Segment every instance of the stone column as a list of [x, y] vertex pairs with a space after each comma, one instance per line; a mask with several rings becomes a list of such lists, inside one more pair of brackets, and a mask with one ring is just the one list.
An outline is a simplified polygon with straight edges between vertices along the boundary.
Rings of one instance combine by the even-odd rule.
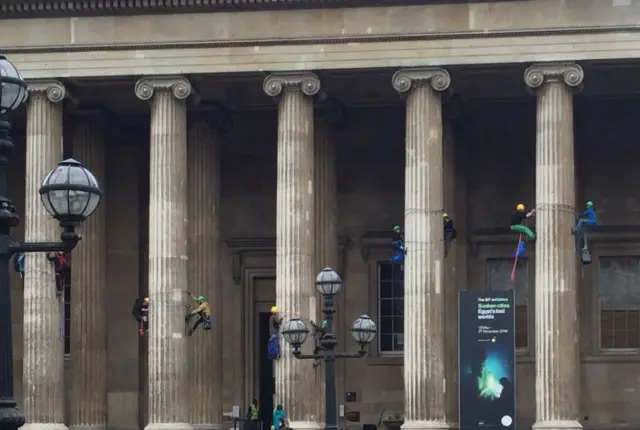
[[187, 154], [188, 160], [188, 226], [189, 248], [188, 285], [194, 295], [203, 295], [208, 300], [213, 316], [212, 330], [208, 332], [196, 332], [189, 341], [190, 363], [189, 383], [191, 396], [190, 407], [190, 422], [194, 428], [207, 430], [221, 427], [222, 401], [222, 323], [219, 317], [222, 313], [222, 292], [221, 288], [219, 208], [220, 190], [220, 162], [218, 149], [219, 139], [205, 120], [199, 119], [191, 122], [188, 132]]
[[[282, 315], [286, 318], [294, 315], [309, 318], [315, 317], [316, 311], [314, 240], [314, 137], [313, 96], [320, 90], [320, 81], [316, 75], [309, 73], [280, 73], [267, 76], [262, 87], [267, 95], [279, 98], [278, 115], [277, 184], [276, 301]], [[282, 341], [282, 358], [276, 362], [276, 403], [282, 404], [287, 411], [292, 429], [318, 428], [315, 405], [316, 383], [311, 360], [298, 360], [293, 357], [289, 346]]]
[[[330, 267], [338, 272], [337, 198], [336, 160], [333, 135], [330, 125], [324, 117], [317, 117], [314, 126], [314, 170], [315, 174], [314, 183], [315, 242], [315, 272], [319, 273], [324, 267]], [[320, 423], [324, 421], [325, 393], [324, 384], [325, 378], [323, 366], [317, 366], [315, 370], [316, 374], [316, 395], [317, 419]], [[314, 321], [322, 322], [322, 296], [316, 292], [318, 303], [317, 311]], [[340, 323], [336, 318], [333, 325], [334, 332], [339, 333]], [[339, 317], [341, 313], [337, 313], [334, 317]], [[342, 364], [339, 360], [336, 365]], [[339, 310], [344, 314], [344, 309]], [[340, 293], [344, 296], [344, 290]]]
[[[452, 242], [447, 256], [444, 260], [445, 341], [446, 358], [445, 363], [446, 393], [446, 421], [453, 428], [458, 428], [458, 387], [457, 383], [458, 363], [458, 249], [459, 242], [458, 238]], [[453, 118], [446, 118], [443, 127], [443, 161], [444, 166], [443, 175], [444, 180], [443, 189], [444, 212], [450, 216], [454, 223], [454, 228], [459, 229], [459, 225], [462, 221], [462, 215], [457, 207], [455, 195], [457, 186], [456, 179], [456, 163], [455, 144], [453, 132]]]
[[[73, 252], [72, 281], [70, 346], [71, 344], [71, 405], [70, 428], [75, 429], [105, 429], [107, 424], [107, 325], [106, 312], [107, 308], [106, 291], [106, 204], [103, 200], [95, 213], [82, 225], [83, 239]], [[73, 156], [92, 171], [104, 191], [106, 171], [104, 125], [98, 117], [80, 116], [73, 133]]]
[[575, 180], [573, 122], [573, 100], [572, 89], [579, 87], [583, 80], [583, 70], [578, 64], [535, 64], [525, 71], [525, 84], [537, 92], [536, 185], [536, 250], [535, 279], [536, 385], [536, 422], [533, 428], [544, 429], [579, 429], [579, 380], [580, 376], [577, 307], [577, 277], [576, 264], [577, 258], [574, 241], [571, 231], [575, 218]]
[[[64, 335], [60, 309], [64, 305], [63, 298], [56, 295], [54, 266], [48, 261], [45, 253], [26, 254], [25, 263], [24, 294], [24, 327], [23, 408], [27, 423], [24, 428], [55, 430], [66, 430], [64, 414]], [[29, 97], [27, 109], [26, 164], [25, 241], [57, 241], [60, 237], [59, 225], [46, 211], [41, 203], [38, 191], [45, 176], [61, 160], [62, 154], [63, 107], [61, 102], [68, 96], [65, 88], [59, 81], [37, 81], [29, 83]]]
[[405, 404], [404, 429], [448, 428], [445, 415], [445, 315], [444, 270], [443, 266], [444, 252], [442, 215], [443, 211], [443, 138], [442, 110], [440, 93], [450, 87], [450, 76], [445, 69], [428, 68], [399, 70], [392, 78], [394, 90], [407, 95], [406, 113], [405, 210], [405, 238], [407, 250], [404, 269], [405, 285], [404, 314], [405, 328], [404, 371], [405, 393]]
[[191, 84], [184, 77], [170, 77], [144, 78], [136, 82], [135, 95], [143, 100], [149, 100], [151, 105], [150, 153], [149, 230], [149, 265], [150, 329], [148, 335], [148, 422], [147, 429], [179, 429], [188, 428], [188, 402], [187, 379], [189, 367], [184, 318], [188, 277], [187, 262], [187, 223], [187, 141], [186, 100], [192, 91]]

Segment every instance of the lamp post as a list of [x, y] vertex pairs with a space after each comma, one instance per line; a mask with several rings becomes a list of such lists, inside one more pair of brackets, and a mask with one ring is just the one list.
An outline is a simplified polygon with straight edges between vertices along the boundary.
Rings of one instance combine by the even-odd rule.
[[292, 346], [294, 358], [301, 359], [323, 360], [325, 365], [325, 430], [338, 430], [335, 372], [335, 360], [341, 358], [363, 358], [366, 354], [366, 347], [374, 339], [377, 332], [375, 323], [366, 315], [362, 315], [354, 321], [351, 330], [351, 334], [361, 348], [355, 353], [341, 353], [335, 351], [338, 342], [333, 329], [334, 297], [341, 289], [342, 281], [339, 275], [330, 268], [325, 268], [316, 276], [316, 287], [323, 297], [323, 314], [324, 320], [321, 325], [312, 324], [319, 338], [318, 346], [313, 354], [302, 354], [301, 348], [308, 336], [310, 331], [304, 321], [298, 317], [291, 318], [283, 326], [281, 332], [286, 342]]
[[47, 175], [39, 191], [42, 203], [49, 214], [59, 222], [62, 230], [59, 242], [42, 242], [20, 243], [10, 237], [10, 230], [18, 225], [20, 220], [15, 208], [7, 196], [7, 166], [9, 158], [15, 149], [9, 135], [11, 125], [8, 118], [10, 113], [18, 108], [27, 99], [27, 85], [14, 65], [3, 56], [0, 56], [0, 430], [13, 430], [23, 426], [25, 417], [19, 412], [14, 398], [13, 375], [12, 328], [9, 265], [12, 256], [18, 253], [39, 252], [71, 251], [82, 237], [74, 229], [94, 212], [100, 201], [102, 193], [93, 174], [73, 159], [64, 160]]

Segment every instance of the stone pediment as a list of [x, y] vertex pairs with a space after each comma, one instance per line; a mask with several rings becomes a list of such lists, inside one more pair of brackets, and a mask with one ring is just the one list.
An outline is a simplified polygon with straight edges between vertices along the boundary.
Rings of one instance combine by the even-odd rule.
[[[385, 0], [199, 0], [195, 1], [175, 0], [103, 0], [99, 1], [91, 0], [4, 0], [0, 5], [0, 19], [20, 18], [84, 16], [150, 14], [185, 13], [270, 10], [299, 9], [376, 6], [389, 5]], [[395, 0], [393, 5], [424, 5], [451, 2], [440, 0]]]

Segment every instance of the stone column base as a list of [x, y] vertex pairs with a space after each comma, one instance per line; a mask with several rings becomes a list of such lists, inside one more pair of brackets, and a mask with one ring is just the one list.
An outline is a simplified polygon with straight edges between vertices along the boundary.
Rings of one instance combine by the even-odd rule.
[[405, 421], [400, 428], [403, 430], [450, 430], [452, 426], [445, 421]]
[[558, 420], [556, 421], [537, 421], [532, 425], [532, 430], [567, 430], [571, 429], [578, 430], [584, 428], [578, 421], [568, 420]]
[[193, 430], [193, 425], [186, 423], [149, 423], [145, 428], [145, 430]]
[[105, 424], [103, 425], [71, 425], [69, 426], [69, 430], [107, 430], [107, 425]]
[[225, 428], [222, 424], [206, 423], [199, 423], [197, 424], [190, 424], [191, 428], [194, 430], [221, 430]]
[[289, 427], [294, 430], [321, 430], [323, 427], [320, 423], [316, 422], [306, 421], [290, 421], [289, 423]]
[[26, 423], [20, 428], [26, 430], [69, 430], [67, 426], [63, 423]]

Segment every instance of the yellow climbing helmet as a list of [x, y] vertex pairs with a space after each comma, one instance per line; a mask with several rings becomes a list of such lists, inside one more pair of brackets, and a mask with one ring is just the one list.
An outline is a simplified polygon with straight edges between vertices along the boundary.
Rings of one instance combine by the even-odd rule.
[[278, 307], [274, 305], [273, 307], [272, 305], [270, 312], [273, 313], [277, 313], [278, 311]]
[[443, 218], [448, 218], [448, 214], [447, 213], [443, 213]]
[[149, 297], [145, 297], [144, 300], [145, 303], [149, 303], [150, 300]]
[[524, 211], [525, 209], [525, 205], [521, 203], [516, 206], [518, 207], [516, 207], [518, 211]]

